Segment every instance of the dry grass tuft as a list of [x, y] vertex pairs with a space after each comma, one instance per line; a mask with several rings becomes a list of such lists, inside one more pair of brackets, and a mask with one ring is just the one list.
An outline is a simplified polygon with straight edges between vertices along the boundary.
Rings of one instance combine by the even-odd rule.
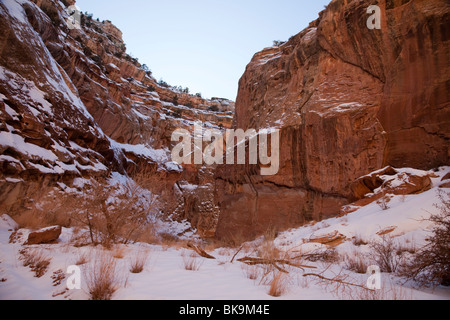
[[137, 274], [142, 272], [143, 271], [149, 257], [149, 251], [147, 250], [139, 250], [134, 256], [131, 261], [130, 270], [131, 273]]
[[126, 249], [123, 247], [119, 245], [115, 245], [112, 251], [112, 253], [113, 257], [117, 259], [122, 259], [124, 258], [126, 253]]
[[86, 253], [81, 253], [83, 254], [79, 254], [77, 259], [75, 263], [75, 265], [79, 266], [84, 265], [88, 263], [90, 259], [89, 260], [89, 255]]
[[194, 253], [187, 254], [184, 252], [182, 253], [183, 265], [185, 270], [194, 271], [199, 271], [203, 263], [203, 260], [198, 259], [197, 255]]
[[365, 274], [367, 271], [370, 264], [368, 263], [368, 259], [366, 259], [359, 253], [355, 250], [350, 254], [345, 255], [344, 260], [345, 268], [348, 270], [361, 274]]
[[111, 300], [113, 295], [118, 289], [122, 282], [117, 265], [117, 260], [107, 252], [96, 253], [97, 255], [92, 263], [88, 266], [86, 274], [86, 282], [91, 300]]
[[363, 239], [361, 235], [357, 234], [359, 235], [356, 235], [356, 236], [352, 238], [352, 244], [356, 246], [361, 246], [370, 244], [369, 243], [369, 242]]
[[261, 271], [261, 270], [258, 266], [254, 265], [241, 264], [241, 268], [244, 273], [244, 274], [248, 279], [256, 281], [258, 279], [262, 276]]
[[286, 274], [282, 272], [279, 272], [275, 274], [274, 273], [273, 278], [268, 293], [271, 296], [275, 297], [279, 297], [286, 293], [288, 287], [288, 283]]

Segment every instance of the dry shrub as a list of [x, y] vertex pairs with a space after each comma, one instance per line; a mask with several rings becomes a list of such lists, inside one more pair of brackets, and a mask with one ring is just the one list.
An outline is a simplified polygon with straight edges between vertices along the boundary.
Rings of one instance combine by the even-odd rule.
[[69, 242], [73, 247], [79, 248], [87, 246], [91, 244], [89, 236], [86, 232], [86, 229], [83, 228], [79, 226], [74, 226], [72, 229], [72, 234], [70, 239]]
[[19, 252], [22, 256], [21, 258], [23, 262], [23, 266], [28, 267], [35, 273], [35, 277], [39, 278], [43, 276], [47, 271], [50, 264], [51, 258], [45, 255], [43, 251], [39, 249], [24, 249]]
[[434, 206], [439, 209], [438, 213], [431, 215], [429, 220], [435, 225], [431, 231], [431, 236], [427, 239], [427, 244], [416, 252], [410, 262], [408, 262], [403, 275], [417, 282], [421, 286], [435, 286], [439, 285], [450, 286], [450, 193], [446, 192], [440, 191], [438, 195], [441, 203]]
[[381, 241], [373, 241], [369, 244], [371, 251], [369, 255], [372, 259], [380, 268], [382, 272], [390, 273], [394, 273], [398, 271], [405, 261], [403, 253], [404, 251], [399, 243], [397, 242], [391, 237], [383, 235]]
[[262, 243], [255, 248], [255, 249], [257, 256], [263, 259], [269, 260], [273, 261], [284, 257], [286, 255], [280, 251], [276, 246], [274, 242], [274, 241], [276, 237], [276, 232], [272, 229], [268, 229], [264, 235]]
[[92, 300], [111, 300], [115, 292], [116, 292], [123, 282], [120, 275], [120, 271], [117, 265], [117, 260], [107, 252], [98, 252], [94, 259], [88, 267], [86, 274], [86, 282], [91, 301]]
[[367, 245], [369, 242], [363, 239], [361, 235], [356, 235], [356, 236], [352, 238], [352, 244], [356, 246], [360, 246]]
[[130, 268], [130, 272], [136, 274], [140, 273], [143, 271], [149, 257], [149, 251], [147, 250], [139, 250], [132, 258]]
[[74, 208], [71, 212], [71, 219], [87, 229], [89, 239], [92, 244], [101, 244], [107, 248], [111, 248], [114, 244], [119, 243], [125, 244], [137, 241], [146, 229], [151, 223], [150, 215], [152, 211], [152, 206], [155, 202], [153, 195], [146, 193], [136, 184], [128, 181], [125, 185], [109, 185], [106, 180], [98, 179], [93, 181], [91, 186], [86, 189], [83, 196], [69, 195], [67, 198], [68, 208]]
[[390, 200], [391, 202], [391, 197], [389, 195], [385, 195], [378, 200], [376, 202], [382, 210], [386, 210], [390, 209], [389, 204]]

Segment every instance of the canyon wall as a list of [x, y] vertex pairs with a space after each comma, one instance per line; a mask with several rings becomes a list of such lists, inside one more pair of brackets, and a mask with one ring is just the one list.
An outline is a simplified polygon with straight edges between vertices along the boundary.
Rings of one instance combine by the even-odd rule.
[[0, 0], [0, 130], [0, 209], [15, 214], [31, 203], [42, 186], [51, 185], [61, 188], [76, 188], [80, 178], [108, 177], [112, 171], [132, 176], [137, 172], [144, 175], [152, 192], [158, 196], [159, 209], [164, 216], [183, 220], [188, 219], [201, 235], [214, 233], [217, 210], [204, 195], [206, 189], [211, 188], [212, 171], [201, 167], [183, 168], [171, 161], [170, 155], [172, 131], [181, 128], [192, 130], [195, 121], [200, 121], [220, 130], [232, 127], [234, 102], [221, 98], [206, 99], [154, 79], [149, 69], [127, 54], [121, 31], [109, 21], [99, 21], [88, 14], [81, 14], [81, 28], [69, 28], [66, 6], [76, 4], [74, 1], [36, 0]]
[[270, 228], [282, 229], [311, 220], [318, 220], [338, 214], [341, 206], [355, 199], [349, 185], [359, 177], [386, 166], [428, 169], [449, 164], [450, 112], [450, 3], [444, 0], [377, 1], [377, 5], [381, 8], [381, 29], [368, 29], [366, 22], [370, 16], [366, 10], [374, 1], [350, 0], [333, 0], [310, 26], [280, 46], [267, 48], [255, 55], [240, 80], [236, 105], [235, 126], [244, 129], [278, 128], [281, 132], [280, 149], [280, 172], [275, 176], [262, 177], [257, 166], [222, 166], [217, 172], [217, 199], [221, 212], [217, 232], [219, 238], [239, 234], [251, 237]]
[[[169, 219], [188, 220], [201, 236], [223, 238], [251, 238], [270, 229], [278, 230], [339, 214], [340, 208], [358, 198], [350, 187], [358, 178], [385, 166], [427, 169], [449, 164], [450, 112], [450, 51], [450, 4], [444, 0], [380, 0], [376, 3], [381, 9], [381, 30], [369, 30], [366, 25], [368, 6], [375, 4], [367, 0], [333, 0], [307, 28], [283, 44], [265, 49], [255, 54], [240, 80], [237, 102], [216, 98], [209, 100], [155, 80], [146, 66], [127, 54], [121, 31], [109, 21], [98, 21], [88, 14], [82, 14], [82, 29], [69, 29], [65, 7], [76, 2], [49, 0], [0, 0], [0, 210], [16, 213], [42, 185], [76, 188], [78, 178], [108, 177], [112, 171], [132, 176], [137, 172], [144, 173], [151, 190], [159, 197], [159, 211]], [[171, 162], [172, 132], [176, 129], [186, 129], [193, 134], [194, 121], [202, 121], [206, 127], [224, 131], [228, 128], [257, 129], [276, 128], [280, 130], [280, 171], [274, 176], [262, 176], [258, 165], [179, 165]]]

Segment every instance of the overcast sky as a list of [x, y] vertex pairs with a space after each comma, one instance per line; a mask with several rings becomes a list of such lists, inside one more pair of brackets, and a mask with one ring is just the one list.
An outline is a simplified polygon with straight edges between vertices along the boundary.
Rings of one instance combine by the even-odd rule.
[[238, 82], [253, 55], [264, 48], [272, 45], [273, 40], [285, 40], [303, 30], [309, 23], [317, 18], [319, 12], [331, 1], [327, 0], [194, 0], [157, 0], [77, 0], [77, 4], [83, 12], [93, 13], [95, 18], [102, 20], [111, 20], [123, 33], [123, 37], [127, 47], [127, 52], [138, 58], [140, 62], [148, 65], [157, 81], [162, 79], [172, 85], [189, 87], [191, 93], [201, 92], [204, 97], [222, 97], [235, 100], [238, 86]]

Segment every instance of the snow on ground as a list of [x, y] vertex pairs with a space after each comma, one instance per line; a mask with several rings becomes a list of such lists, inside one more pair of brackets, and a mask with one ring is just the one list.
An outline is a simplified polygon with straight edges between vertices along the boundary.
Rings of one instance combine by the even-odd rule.
[[[284, 300], [363, 299], [364, 295], [357, 291], [347, 292], [338, 292], [329, 284], [318, 283], [314, 277], [303, 277], [304, 273], [321, 273], [327, 277], [344, 274], [346, 281], [365, 286], [369, 276], [345, 270], [342, 260], [332, 264], [302, 260], [299, 263], [317, 268], [302, 270], [298, 267], [282, 265], [290, 274], [283, 274], [285, 292], [278, 298], [268, 295], [272, 276], [262, 277], [264, 266], [248, 266], [237, 260], [245, 256], [252, 256], [265, 245], [264, 239], [260, 238], [246, 244], [232, 261], [237, 248], [214, 248], [207, 250], [215, 259], [202, 258], [184, 245], [148, 244], [119, 245], [107, 253], [115, 256], [119, 288], [112, 298], [123, 300], [131, 299], [204, 300], [261, 300], [280, 299]], [[22, 242], [9, 243], [10, 236], [17, 227], [8, 216], [3, 215], [0, 220], [0, 299], [89, 299], [87, 276], [99, 253], [106, 251], [98, 247], [73, 247], [71, 239], [75, 230], [64, 228], [58, 243], [38, 246], [22, 246], [23, 241], [28, 231], [23, 230]], [[335, 247], [340, 256], [347, 254], [364, 254], [368, 249], [367, 245], [355, 244], [350, 240], [355, 237], [368, 241], [381, 239], [377, 232], [394, 228], [390, 235], [399, 241], [419, 247], [423, 245], [431, 226], [425, 219], [438, 210], [433, 205], [439, 203], [437, 192], [443, 176], [450, 171], [450, 167], [441, 168], [433, 180], [434, 188], [419, 195], [395, 196], [389, 204], [390, 209], [382, 210], [375, 202], [343, 217], [333, 218], [280, 233], [272, 243], [289, 257], [327, 247], [318, 243], [309, 243], [307, 240], [338, 232], [350, 239]], [[435, 289], [418, 289], [397, 276], [381, 273], [383, 288], [378, 297], [386, 299], [415, 299], [450, 300], [450, 289], [442, 287]], [[26, 247], [39, 250], [52, 259], [47, 272], [40, 278], [36, 278], [30, 268], [23, 266], [20, 251]], [[81, 271], [81, 290], [66, 290], [66, 282], [70, 275], [65, 273], [70, 265], [76, 264], [83, 256], [88, 262], [79, 266]], [[148, 256], [143, 272], [136, 274], [130, 272], [131, 261], [144, 251]], [[185, 261], [194, 261], [199, 266], [197, 271], [186, 270]], [[114, 176], [113, 181], [124, 183], [126, 179], [121, 176]], [[252, 273], [260, 273], [256, 280], [249, 279]], [[176, 226], [171, 232], [179, 232]]]

